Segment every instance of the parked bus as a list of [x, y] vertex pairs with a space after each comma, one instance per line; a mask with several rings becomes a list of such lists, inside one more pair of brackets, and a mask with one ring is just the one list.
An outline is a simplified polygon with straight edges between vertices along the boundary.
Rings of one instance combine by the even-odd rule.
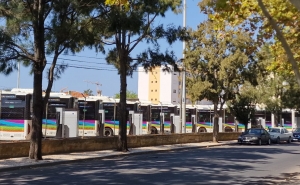
[[70, 109], [77, 108], [77, 98], [75, 98], [70, 95], [63, 93], [50, 93], [50, 98], [49, 96], [48, 102], [46, 106], [46, 110], [43, 115], [42, 124], [42, 132], [44, 137], [54, 137], [56, 136], [57, 126], [57, 120], [58, 116], [57, 115], [56, 108], [61, 108]]
[[[79, 136], [96, 136], [99, 135], [100, 127], [99, 122], [100, 124], [99, 115], [99, 110], [102, 103], [102, 101], [101, 100], [88, 97], [86, 98], [80, 98], [78, 99], [79, 119]], [[83, 134], [84, 131], [84, 135]]]
[[[166, 133], [171, 133], [171, 120], [170, 122], [171, 116], [170, 116], [172, 113], [177, 115], [178, 114], [177, 107], [178, 106], [170, 104], [168, 105], [152, 105], [151, 108], [151, 134]], [[161, 122], [163, 122], [162, 126], [161, 123]]]
[[0, 97], [0, 104], [1, 102], [0, 111], [0, 140], [21, 140], [26, 139], [30, 130], [31, 120], [31, 94], [22, 92], [16, 92], [0, 91], [1, 96]]
[[151, 103], [147, 102], [139, 102], [138, 107], [138, 108], [137, 112], [141, 113], [143, 117], [142, 124], [143, 134], [151, 134], [151, 125], [150, 127], [151, 119]]
[[[79, 98], [79, 117], [80, 117], [79, 121], [79, 125], [80, 131], [79, 135], [82, 135], [83, 125], [83, 117], [85, 113], [84, 130], [86, 136], [93, 136], [97, 135], [97, 129], [99, 130], [96, 125], [98, 125], [99, 121], [99, 110], [102, 109], [104, 110], [105, 121], [104, 124], [104, 135], [109, 136], [118, 135], [119, 131], [119, 100], [103, 96], [90, 96], [85, 99], [83, 98]], [[134, 101], [127, 101], [126, 109], [128, 115], [130, 110], [131, 111], [137, 112], [138, 107], [138, 103]], [[129, 116], [127, 116], [127, 129], [128, 135], [130, 130]], [[83, 109], [87, 110], [84, 113]], [[84, 107], [84, 102], [86, 103]]]
[[[103, 101], [103, 108], [105, 112], [105, 135], [107, 136], [118, 135], [119, 133], [119, 100], [111, 99], [107, 101]], [[129, 111], [137, 112], [138, 107], [138, 103], [134, 101], [127, 101], [126, 107], [127, 121], [127, 134], [130, 134], [130, 126]]]

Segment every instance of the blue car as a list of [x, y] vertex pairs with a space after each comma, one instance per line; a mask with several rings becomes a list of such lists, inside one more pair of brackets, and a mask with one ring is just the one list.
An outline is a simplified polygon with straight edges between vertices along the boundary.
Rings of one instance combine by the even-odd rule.
[[292, 130], [293, 136], [293, 141], [300, 141], [300, 128], [295, 128]]

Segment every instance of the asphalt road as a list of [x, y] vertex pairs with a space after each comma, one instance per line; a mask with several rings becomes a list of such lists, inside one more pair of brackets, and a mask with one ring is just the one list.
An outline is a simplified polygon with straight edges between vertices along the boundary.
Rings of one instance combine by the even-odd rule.
[[34, 185], [38, 184], [45, 185], [57, 185], [80, 184], [92, 185], [96, 184], [123, 185], [127, 184], [134, 185], [166, 185], [170, 184], [175, 185], [200, 184], [210, 185], [225, 184], [237, 185], [240, 184], [256, 185], [277, 184], [300, 184], [300, 181], [293, 180], [295, 177], [300, 176], [300, 143], [284, 144], [278, 144], [258, 146], [254, 145], [236, 145], [207, 148], [192, 149], [135, 155], [130, 155], [107, 159], [85, 161], [68, 164], [64, 164], [48, 167], [42, 167], [30, 169], [25, 169], [0, 173], [0, 185]]

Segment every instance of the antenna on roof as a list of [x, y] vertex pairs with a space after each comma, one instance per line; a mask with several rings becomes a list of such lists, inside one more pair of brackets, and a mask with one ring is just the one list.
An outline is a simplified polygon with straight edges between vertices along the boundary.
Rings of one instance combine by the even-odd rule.
[[65, 87], [61, 89], [60, 92], [62, 92], [68, 88], [66, 87]]
[[99, 90], [99, 86], [102, 86], [102, 84], [101, 84], [97, 81], [98, 82], [93, 82], [85, 80], [84, 82], [94, 84], [96, 85], [96, 91], [98, 96], [101, 96], [102, 92], [103, 91]]

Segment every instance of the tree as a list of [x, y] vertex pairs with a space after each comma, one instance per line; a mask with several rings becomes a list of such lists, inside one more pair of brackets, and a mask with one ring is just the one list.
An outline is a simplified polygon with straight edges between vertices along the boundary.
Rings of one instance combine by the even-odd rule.
[[[138, 97], [138, 96], [135, 92], [131, 91], [127, 91], [126, 94], [126, 98], [129, 99], [137, 99]], [[119, 97], [120, 99], [120, 95], [118, 92], [117, 95], [116, 93], [114, 97], [118, 99]]]
[[187, 42], [186, 58], [184, 62], [186, 69], [190, 76], [187, 80], [187, 89], [192, 101], [201, 100], [205, 98], [213, 102], [214, 106], [214, 115], [213, 138], [213, 142], [218, 142], [218, 134], [219, 126], [218, 122], [219, 118], [219, 112], [222, 113], [223, 106], [225, 102], [234, 98], [234, 92], [248, 79], [251, 83], [255, 83], [256, 75], [253, 71], [256, 67], [256, 61], [254, 60], [255, 48], [255, 44], [250, 37], [250, 36], [243, 32], [228, 29], [224, 31], [216, 29], [214, 23], [210, 20], [199, 25], [197, 30], [190, 33], [192, 39]]
[[[106, 58], [109, 63], [115, 65], [120, 76], [120, 103], [119, 116], [120, 124], [119, 128], [118, 146], [117, 150], [122, 151], [128, 151], [127, 144], [127, 131], [126, 102], [127, 82], [126, 77], [131, 75], [134, 70], [140, 65], [144, 67], [147, 71], [157, 66], [165, 66], [166, 71], [171, 69], [166, 65], [169, 64], [173, 66], [176, 71], [178, 69], [175, 63], [177, 60], [173, 52], [166, 51], [165, 53], [160, 52], [158, 40], [166, 39], [170, 44], [177, 40], [181, 34], [180, 29], [173, 26], [169, 26], [165, 28], [162, 24], [158, 25], [154, 24], [154, 20], [159, 17], [164, 17], [166, 12], [169, 10], [175, 11], [181, 4], [181, 0], [155, 0], [147, 1], [137, 0], [133, 1], [119, 0], [106, 0], [106, 6], [99, 5], [94, 12], [100, 14], [104, 14], [104, 16], [99, 16], [95, 15], [93, 19], [94, 26], [92, 30], [98, 37], [98, 45], [106, 44], [112, 47], [107, 54]], [[133, 52], [142, 41], [149, 44], [153, 44], [153, 47], [149, 47], [144, 51], [134, 57], [132, 55]]]
[[[259, 73], [258, 84], [255, 88], [257, 95], [257, 102], [261, 107], [274, 114], [275, 118], [275, 125], [282, 125], [281, 120], [282, 110], [285, 108], [296, 108], [296, 103], [295, 96], [299, 95], [298, 86], [299, 85], [295, 86], [296, 80], [291, 73], [289, 69], [289, 65], [278, 65], [282, 59], [277, 47], [274, 47], [274, 44], [265, 44], [259, 52], [259, 63], [262, 69], [263, 73]], [[247, 94], [251, 94], [251, 90]], [[294, 102], [291, 102], [292, 99]]]
[[255, 113], [256, 108], [256, 104], [258, 97], [257, 89], [250, 84], [248, 83], [244, 83], [243, 85], [236, 94], [235, 98], [226, 102], [230, 112], [235, 116], [237, 120], [245, 126], [245, 130], [249, 129], [248, 128], [248, 123], [252, 120]]
[[258, 41], [262, 44], [267, 40], [275, 38], [276, 41], [281, 43], [281, 45], [275, 45], [285, 52], [286, 57], [282, 60], [281, 64], [288, 62], [292, 66], [291, 68], [299, 85], [300, 85], [300, 74], [298, 65], [300, 58], [298, 54], [299, 42], [300, 37], [297, 31], [300, 25], [300, 19], [299, 2], [292, 0], [288, 1], [276, 0], [269, 1], [255, 0], [235, 0], [231, 1], [223, 0], [205, 0], [198, 4], [204, 12], [210, 12], [211, 16], [210, 18], [223, 24], [224, 21], [228, 22], [231, 26], [237, 26], [256, 36]]
[[288, 88], [288, 77], [285, 77], [276, 73], [270, 73], [270, 74], [267, 78], [263, 79], [261, 79], [259, 83], [258, 90], [260, 92], [259, 99], [259, 103], [263, 105], [264, 108], [274, 114], [275, 118], [275, 125], [278, 126], [282, 126], [281, 116], [282, 114], [282, 110], [287, 107], [285, 107], [285, 103], [283, 100], [283, 96], [284, 98], [287, 94], [285, 93]]
[[88, 89], [83, 92], [83, 93], [89, 96], [93, 96], [93, 91], [90, 89]]
[[[5, 20], [5, 26], [1, 27], [0, 34], [0, 71], [5, 74], [8, 74], [16, 68], [16, 62], [23, 62], [32, 68], [33, 80], [33, 94], [32, 98], [33, 102], [32, 121], [32, 126], [30, 130], [30, 146], [29, 159], [42, 160], [41, 148], [42, 140], [42, 119], [43, 113], [50, 94], [54, 79], [58, 77], [65, 69], [67, 65], [57, 65], [58, 56], [64, 52], [70, 52], [74, 53], [83, 49], [82, 40], [85, 39], [87, 44], [90, 38], [85, 36], [86, 22], [80, 20], [85, 16], [89, 16], [90, 8], [87, 1], [75, 0], [67, 0], [63, 1], [57, 0], [50, 1], [42, 0], [23, 1], [23, 0], [0, 1], [0, 17]], [[53, 57], [50, 67], [47, 71], [48, 84], [45, 97], [42, 97], [42, 85], [44, 70], [48, 63], [46, 55], [52, 55]]]

